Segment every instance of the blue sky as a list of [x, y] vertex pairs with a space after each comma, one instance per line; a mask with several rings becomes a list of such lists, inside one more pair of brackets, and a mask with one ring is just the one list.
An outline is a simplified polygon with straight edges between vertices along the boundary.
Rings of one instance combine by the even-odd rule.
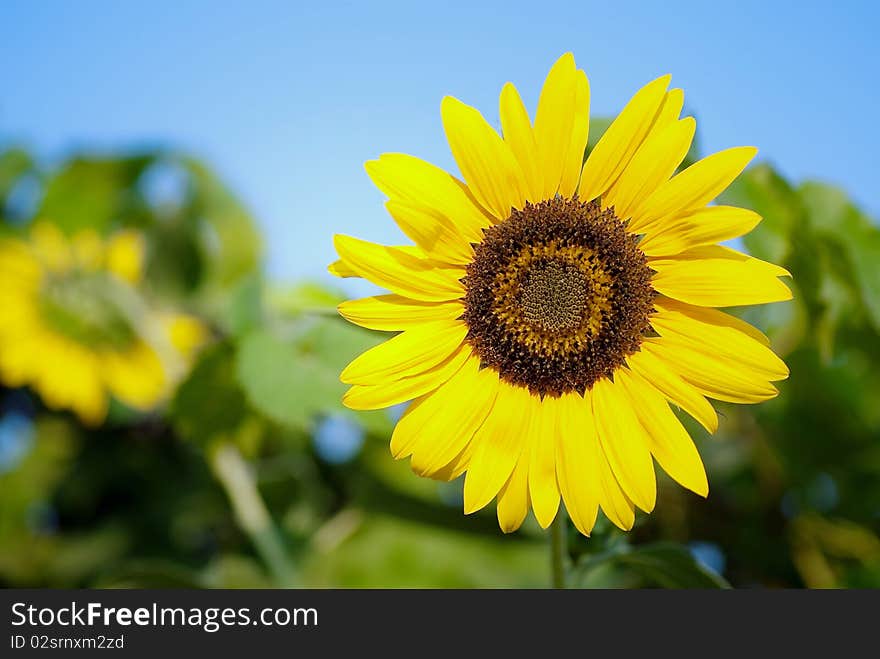
[[80, 147], [103, 150], [159, 145], [186, 149], [208, 160], [245, 201], [266, 231], [270, 275], [285, 280], [322, 275], [325, 264], [333, 259], [332, 234], [338, 232], [395, 243], [401, 239], [363, 169], [363, 162], [385, 151], [404, 151], [453, 169], [439, 117], [440, 98], [450, 93], [478, 107], [497, 126], [497, 95], [506, 80], [515, 82], [532, 110], [547, 69], [560, 54], [570, 49], [591, 78], [594, 115], [615, 113], [639, 86], [667, 71], [686, 92], [686, 107], [697, 116], [703, 151], [751, 143], [793, 179], [820, 178], [842, 185], [875, 217], [880, 211], [880, 190], [877, 185], [877, 74], [880, 58], [875, 32], [880, 13], [870, 2], [819, 3], [745, 2], [507, 2], [379, 3], [219, 2], [24, 2], [0, 4], [0, 142], [21, 141], [52, 161]]

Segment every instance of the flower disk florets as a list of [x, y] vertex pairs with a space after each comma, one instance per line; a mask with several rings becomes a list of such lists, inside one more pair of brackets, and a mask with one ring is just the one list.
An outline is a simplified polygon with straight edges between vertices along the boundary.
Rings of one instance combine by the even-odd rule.
[[611, 208], [603, 210], [599, 203], [557, 198], [512, 211], [509, 218], [485, 230], [484, 240], [475, 246], [475, 257], [467, 267], [464, 321], [468, 324], [468, 340], [484, 367], [494, 368], [508, 383], [526, 387], [539, 396], [559, 396], [570, 391], [582, 392], [623, 364], [626, 357], [637, 351], [644, 335], [650, 330], [650, 319], [655, 294], [646, 257], [638, 247], [638, 238], [628, 233]]

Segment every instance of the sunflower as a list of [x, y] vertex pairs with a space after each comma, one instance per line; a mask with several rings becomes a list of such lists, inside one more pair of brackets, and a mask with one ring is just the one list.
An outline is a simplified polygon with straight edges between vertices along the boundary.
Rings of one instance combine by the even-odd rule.
[[141, 234], [125, 229], [105, 240], [92, 230], [81, 231], [68, 240], [55, 225], [42, 221], [34, 226], [27, 241], [8, 237], [0, 239], [0, 308], [0, 381], [10, 387], [31, 386], [51, 409], [72, 409], [87, 425], [96, 425], [106, 417], [109, 394], [134, 409], [148, 410], [159, 402], [207, 335], [202, 322], [185, 314], [155, 311], [145, 303], [135, 286], [141, 281], [144, 257], [144, 241]]
[[589, 536], [600, 509], [621, 530], [633, 527], [636, 508], [650, 513], [656, 501], [655, 460], [678, 484], [707, 497], [707, 478], [698, 450], [669, 404], [687, 412], [711, 433], [717, 429], [717, 415], [707, 398], [738, 403], [762, 402], [778, 394], [772, 383], [789, 375], [762, 332], [717, 308], [790, 300], [784, 269], [715, 243], [749, 232], [762, 219], [751, 210], [710, 204], [739, 174], [756, 154], [754, 147], [731, 147], [678, 171], [695, 137], [695, 119], [681, 116], [683, 91], [669, 88], [670, 75], [653, 80], [634, 95], [584, 160], [589, 128], [590, 86], [568, 53], [550, 69], [532, 122], [514, 85], [507, 83], [500, 94], [500, 136], [477, 110], [452, 97], [443, 98], [441, 112], [446, 135], [463, 180], [414, 157], [391, 152], [365, 164], [368, 175], [388, 198], [387, 210], [414, 245], [384, 246], [338, 234], [334, 241], [340, 259], [329, 267], [336, 276], [360, 276], [391, 292], [340, 304], [339, 313], [357, 326], [400, 333], [356, 358], [340, 375], [350, 385], [343, 402], [353, 409], [376, 409], [412, 400], [393, 432], [391, 450], [396, 459], [408, 457], [418, 475], [447, 480], [464, 474], [464, 512], [473, 513], [497, 498], [497, 516], [503, 532], [519, 528], [531, 507], [542, 528], [554, 521], [561, 500], [578, 531]]

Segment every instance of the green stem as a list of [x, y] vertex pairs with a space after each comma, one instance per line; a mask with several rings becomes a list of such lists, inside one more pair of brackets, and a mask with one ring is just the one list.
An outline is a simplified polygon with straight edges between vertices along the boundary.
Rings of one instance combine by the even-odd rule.
[[567, 522], [567, 518], [564, 512], [560, 510], [550, 528], [550, 540], [552, 583], [553, 588], [560, 589], [566, 589], [566, 579], [565, 575], [567, 559], [567, 543], [566, 538]]
[[239, 525], [248, 536], [278, 585], [282, 587], [292, 587], [295, 583], [295, 572], [288, 558], [279, 532], [273, 523], [258, 490], [250, 468], [237, 448], [233, 444], [225, 443], [217, 447], [211, 454], [211, 467], [216, 477], [224, 488], [231, 503], [235, 517]]

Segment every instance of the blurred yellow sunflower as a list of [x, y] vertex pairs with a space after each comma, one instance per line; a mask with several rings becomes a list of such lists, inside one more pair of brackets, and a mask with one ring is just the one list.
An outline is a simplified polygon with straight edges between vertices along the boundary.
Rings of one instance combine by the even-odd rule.
[[135, 287], [141, 281], [144, 258], [144, 239], [139, 233], [125, 229], [104, 240], [95, 231], [81, 231], [68, 240], [55, 224], [44, 222], [34, 225], [28, 240], [5, 237], [0, 240], [0, 358], [0, 379], [6, 386], [31, 386], [50, 408], [73, 410], [85, 424], [96, 425], [106, 417], [109, 394], [137, 410], [148, 410], [158, 403], [208, 334], [203, 324], [195, 318], [181, 313], [157, 312], [147, 305]]
[[654, 461], [682, 486], [706, 497], [708, 485], [701, 457], [669, 404], [681, 408], [714, 433], [718, 418], [707, 398], [742, 403], [760, 402], [778, 394], [772, 382], [788, 377], [788, 371], [759, 330], [715, 308], [789, 300], [785, 269], [716, 244], [749, 231], [761, 220], [752, 210], [708, 204], [735, 179], [757, 152], [753, 147], [734, 147], [703, 159], [676, 173], [694, 139], [695, 119], [681, 117], [683, 91], [669, 88], [669, 75], [653, 80], [634, 95], [583, 162], [588, 137], [590, 89], [586, 75], [567, 53], [550, 69], [532, 122], [514, 85], [506, 83], [500, 97], [501, 137], [477, 110], [452, 97], [443, 98], [441, 112], [446, 135], [463, 180], [412, 156], [390, 153], [366, 164], [368, 175], [389, 198], [387, 210], [414, 245], [388, 247], [341, 235], [334, 237], [340, 260], [329, 267], [336, 276], [361, 276], [392, 293], [342, 303], [338, 310], [347, 320], [367, 328], [400, 333], [355, 359], [340, 375], [351, 386], [343, 402], [353, 409], [375, 409], [413, 400], [394, 430], [390, 447], [395, 458], [409, 457], [416, 474], [450, 480], [465, 472], [464, 513], [481, 509], [497, 497], [497, 517], [505, 533], [519, 528], [530, 507], [543, 528], [555, 519], [561, 498], [576, 527], [588, 536], [601, 509], [618, 528], [631, 529], [637, 508], [650, 513], [657, 499]]

